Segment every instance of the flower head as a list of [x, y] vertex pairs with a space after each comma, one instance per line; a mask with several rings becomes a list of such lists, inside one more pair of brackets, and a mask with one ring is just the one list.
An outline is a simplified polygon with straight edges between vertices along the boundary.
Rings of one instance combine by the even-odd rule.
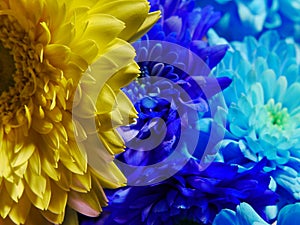
[[[102, 187], [118, 187], [125, 182], [125, 178], [112, 162], [113, 154], [122, 151], [124, 145], [112, 127], [107, 126], [103, 119], [110, 115], [112, 103], [108, 104], [104, 100], [115, 95], [124, 84], [134, 78], [138, 72], [138, 66], [133, 62], [134, 51], [127, 42], [136, 39], [158, 19], [158, 13], [148, 14], [149, 6], [146, 1], [138, 1], [130, 3], [126, 1], [90, 1], [86, 2], [46, 0], [30, 1], [0, 0], [0, 35], [1, 63], [0, 110], [0, 154], [1, 158], [0, 171], [0, 224], [62, 224], [65, 215], [77, 217], [70, 208], [86, 215], [97, 216], [107, 201]], [[95, 76], [95, 74], [83, 74], [91, 64], [120, 46], [123, 46], [120, 59], [127, 54], [127, 62], [110, 78], [105, 80], [105, 84], [94, 107], [87, 107], [79, 117], [88, 116], [101, 123], [98, 127], [100, 138], [106, 148], [98, 149], [100, 169], [91, 167], [88, 162], [83, 139], [80, 147], [77, 142], [78, 138], [89, 136], [84, 129], [74, 129], [73, 123], [78, 123], [72, 116], [72, 104], [92, 106], [85, 91], [88, 85], [85, 81]], [[119, 111], [123, 109], [132, 110], [132, 106], [127, 100], [121, 105], [114, 107]], [[81, 95], [75, 95], [76, 88], [80, 88]], [[120, 81], [119, 77], [126, 77]]]
[[[208, 105], [207, 100], [228, 86], [231, 81], [225, 77], [216, 79], [209, 76], [209, 68], [217, 64], [224, 55], [227, 49], [227, 45], [213, 46], [208, 46], [207, 41], [203, 40], [207, 31], [218, 19], [218, 13], [214, 13], [211, 7], [202, 9], [194, 7], [194, 1], [175, 1], [179, 8], [175, 8], [164, 1], [154, 1], [153, 9], [162, 9], [162, 18], [142, 39], [136, 43], [137, 55], [136, 59], [141, 69], [140, 77], [123, 89], [131, 101], [135, 103], [139, 116], [135, 123], [129, 127], [122, 127], [120, 131], [126, 142], [126, 151], [116, 157], [122, 161], [132, 165], [147, 165], [157, 163], [170, 155], [176, 147], [180, 138], [189, 132], [190, 136], [187, 140], [196, 137], [190, 133], [195, 133], [197, 121], [202, 114], [208, 111]], [[150, 151], [146, 151], [149, 147], [144, 140], [148, 139], [151, 134], [157, 137], [154, 144], [158, 144]], [[188, 132], [183, 132], [182, 125], [191, 128]], [[166, 135], [162, 127], [163, 123], [166, 127]], [[184, 112], [184, 116], [180, 115], [179, 111]], [[192, 115], [192, 111], [200, 115]], [[161, 141], [159, 137], [164, 137]], [[158, 40], [157, 42], [151, 40]]]
[[114, 224], [164, 224], [168, 225], [181, 224], [185, 221], [207, 224], [211, 224], [216, 214], [225, 208], [233, 209], [242, 202], [247, 202], [254, 207], [261, 216], [265, 217], [264, 210], [265, 206], [275, 204], [277, 197], [275, 193], [268, 189], [270, 178], [267, 174], [260, 172], [263, 162], [259, 163], [251, 170], [240, 173], [238, 173], [238, 167], [227, 165], [223, 163], [212, 163], [206, 170], [202, 170], [201, 166], [197, 160], [191, 159], [188, 163], [182, 170], [172, 177], [160, 183], [154, 185], [139, 187], [132, 187], [122, 188], [110, 194], [109, 189], [107, 192], [111, 203], [106, 211], [111, 213], [105, 221], [105, 224], [113, 225]]
[[300, 123], [299, 118], [299, 100], [297, 97], [300, 93], [300, 85], [298, 77], [299, 67], [297, 63], [295, 45], [284, 40], [281, 40], [276, 32], [267, 32], [257, 40], [252, 37], [245, 38], [244, 42], [232, 42], [233, 52], [228, 52], [224, 59], [218, 67], [216, 74], [222, 75], [226, 74], [232, 77], [233, 81], [230, 87], [224, 91], [224, 95], [228, 108], [225, 113], [227, 113], [228, 125], [226, 128], [227, 133], [223, 142], [222, 156], [225, 161], [246, 166], [250, 163], [259, 161], [266, 156], [268, 162], [264, 169], [272, 175], [278, 184], [294, 195], [295, 199], [299, 199], [300, 188], [299, 165], [299, 129]]

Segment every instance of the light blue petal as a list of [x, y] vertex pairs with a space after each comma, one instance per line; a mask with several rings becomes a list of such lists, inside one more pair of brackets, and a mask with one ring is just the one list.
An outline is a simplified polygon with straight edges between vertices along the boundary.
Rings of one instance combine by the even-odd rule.
[[268, 66], [265, 58], [261, 57], [259, 57], [255, 59], [254, 64], [255, 70], [258, 75], [261, 75], [264, 71], [268, 69]]
[[286, 61], [284, 65], [281, 66], [285, 69], [283, 69], [282, 73], [287, 79], [289, 85], [290, 85], [294, 82], [297, 81], [299, 73], [299, 67], [295, 62], [295, 61], [290, 59]]
[[282, 102], [284, 97], [286, 93], [287, 85], [287, 81], [286, 77], [282, 76], [280, 76], [276, 82], [275, 87], [275, 92], [273, 97], [276, 103], [277, 102]]
[[252, 104], [255, 105], [264, 105], [264, 94], [262, 86], [260, 83], [256, 83], [256, 84], [252, 86], [250, 92], [251, 90], [251, 96]]
[[247, 73], [242, 73], [245, 74], [246, 74], [245, 83], [245, 89], [248, 90], [256, 81], [257, 83], [257, 75], [255, 71], [251, 69], [251, 70], [249, 69]]
[[273, 70], [267, 69], [261, 74], [261, 78], [264, 92], [264, 95], [265, 99], [269, 99], [273, 97], [274, 91], [274, 85], [276, 82], [276, 76]]
[[223, 209], [215, 218], [213, 222], [213, 225], [241, 225], [237, 222], [236, 213], [234, 211], [227, 209]]
[[268, 225], [255, 211], [249, 204], [245, 203], [241, 203], [237, 208], [237, 216], [239, 223], [239, 225], [250, 225], [254, 224], [261, 225]]
[[294, 108], [300, 104], [300, 83], [294, 83], [287, 89], [286, 94], [284, 98], [283, 105], [284, 106], [292, 110]]
[[278, 77], [281, 75], [280, 72], [280, 60], [278, 56], [274, 52], [270, 52], [267, 58], [267, 62], [270, 69], [272, 69], [275, 73], [277, 78]]
[[269, 50], [272, 50], [280, 40], [280, 38], [277, 32], [275, 31], [269, 31], [271, 32], [266, 32], [260, 37], [259, 42], [262, 46], [266, 46]]
[[279, 213], [278, 218], [277, 225], [299, 225], [300, 211], [300, 203], [298, 203], [294, 204], [288, 205], [282, 208]]

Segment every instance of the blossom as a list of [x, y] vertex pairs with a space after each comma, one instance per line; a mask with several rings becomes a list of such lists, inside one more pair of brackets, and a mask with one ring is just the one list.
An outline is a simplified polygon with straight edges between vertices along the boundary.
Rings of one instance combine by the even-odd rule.
[[266, 174], [261, 172], [261, 168], [265, 162], [263, 160], [250, 170], [240, 173], [238, 171], [238, 167], [216, 162], [212, 163], [209, 167], [203, 170], [197, 159], [191, 159], [182, 170], [172, 177], [159, 183], [147, 186], [133, 186], [119, 189], [116, 191], [108, 191], [108, 195], [111, 202], [107, 210], [110, 214], [104, 223], [109, 225], [118, 224], [164, 224], [168, 225], [179, 224], [187, 224], [187, 221], [207, 224], [211, 224], [216, 214], [225, 208], [233, 209], [242, 202], [249, 202], [261, 216], [265, 217], [264, 210], [265, 206], [275, 204], [277, 197], [275, 193], [267, 188], [271, 178]]
[[[149, 6], [146, 1], [90, 1], [86, 2], [74, 1], [30, 1], [0, 0], [0, 47], [1, 51], [0, 122], [0, 199], [0, 224], [62, 224], [66, 213], [66, 221], [74, 224], [76, 217], [74, 210], [89, 216], [97, 216], [107, 203], [103, 187], [115, 188], [125, 184], [125, 178], [112, 161], [114, 154], [122, 151], [124, 144], [116, 133], [115, 128], [109, 126], [109, 120], [112, 110], [112, 103], [108, 103], [107, 98], [115, 101], [115, 95], [121, 93], [119, 89], [135, 77], [138, 72], [138, 67], [133, 61], [134, 51], [127, 41], [133, 41], [149, 28], [160, 17], [156, 11], [148, 15]], [[94, 168], [89, 164], [84, 139], [79, 147], [76, 140], [89, 135], [82, 129], [74, 129], [73, 122], [79, 127], [78, 121], [72, 119], [72, 103], [87, 106], [78, 117], [91, 117], [98, 122], [98, 134], [105, 147], [98, 149], [99, 168]], [[119, 63], [120, 69], [107, 80], [93, 108], [85, 91], [90, 84], [85, 82], [90, 79], [98, 80], [95, 73], [84, 74], [92, 63], [97, 61], [106, 62], [109, 52], [119, 53], [111, 60], [119, 62], [126, 56], [126, 64]], [[115, 107], [116, 112], [132, 110], [130, 117], [136, 116], [129, 101], [124, 96], [124, 101]], [[75, 95], [77, 87], [81, 90], [81, 95]], [[120, 112], [119, 121], [125, 115]]]
[[230, 40], [242, 40], [244, 36], [251, 35], [256, 36], [261, 34], [264, 31], [273, 29], [277, 29], [283, 37], [292, 36], [298, 40], [300, 37], [299, 29], [297, 24], [300, 18], [299, 9], [300, 5], [298, 0], [261, 0], [235, 0], [231, 1], [225, 0], [217, 0], [211, 1], [205, 0], [203, 1], [196, 1], [199, 6], [210, 4], [215, 7], [215, 9], [222, 12], [222, 18], [216, 26], [215, 28], [220, 35], [229, 39]]
[[[268, 225], [253, 209], [249, 204], [245, 203], [242, 203], [238, 206], [237, 207], [236, 212], [232, 210], [226, 209], [222, 210], [216, 217], [213, 223], [213, 225], [218, 225], [226, 223], [226, 224], [231, 225], [248, 225], [255, 224], [264, 225]], [[299, 202], [294, 204], [290, 204], [283, 207], [280, 211], [278, 216], [278, 220], [273, 224], [282, 225], [293, 225], [298, 224], [298, 222], [296, 218], [298, 218], [300, 214], [300, 206]]]
[[274, 31], [263, 34], [257, 41], [254, 37], [246, 37], [243, 42], [232, 42], [233, 51], [228, 53], [217, 68], [215, 73], [221, 76], [228, 75], [233, 79], [231, 86], [223, 92], [227, 107], [223, 111], [227, 118], [228, 125], [225, 127], [226, 131], [225, 138], [221, 143], [222, 147], [218, 155], [220, 160], [230, 163], [237, 164], [243, 167], [247, 167], [252, 164], [259, 161], [263, 158], [267, 158], [268, 162], [264, 169], [267, 172], [274, 178], [277, 183], [297, 199], [300, 199], [299, 158], [299, 99], [296, 97], [300, 94], [299, 71], [299, 66], [297, 62], [296, 55], [295, 45], [279, 38], [279, 35]]

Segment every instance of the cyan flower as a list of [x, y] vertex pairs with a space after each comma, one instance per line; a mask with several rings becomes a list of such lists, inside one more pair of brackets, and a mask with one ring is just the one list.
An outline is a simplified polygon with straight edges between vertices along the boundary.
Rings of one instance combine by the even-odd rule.
[[300, 17], [300, 0], [231, 0], [233, 1], [225, 0], [201, 0], [197, 1], [197, 5], [202, 6], [210, 3], [216, 10], [221, 11], [222, 15], [221, 19], [215, 28], [220, 35], [232, 40], [241, 40], [248, 35], [258, 35], [262, 32], [271, 29], [278, 29], [281, 35], [285, 37], [288, 36], [292, 36], [299, 40], [300, 38], [300, 29], [299, 25]]
[[300, 100], [299, 65], [297, 64], [296, 57], [295, 45], [284, 40], [280, 40], [279, 35], [275, 32], [267, 32], [261, 36], [259, 41], [252, 37], [245, 38], [243, 42], [236, 42], [232, 43], [233, 51], [228, 53], [215, 71], [219, 76], [230, 75], [233, 81], [230, 87], [223, 92], [228, 107], [223, 112], [227, 114], [228, 124], [226, 128], [226, 134], [225, 139], [222, 143], [222, 148], [219, 155], [221, 159], [229, 163], [238, 164], [245, 167], [259, 161], [263, 158], [267, 158], [268, 162], [263, 171], [269, 172], [276, 182], [295, 197], [296, 199], [300, 199], [300, 141], [299, 137], [300, 119]]
[[202, 224], [211, 224], [216, 214], [225, 208], [234, 209], [242, 202], [248, 202], [262, 217], [266, 218], [264, 210], [267, 205], [272, 205], [276, 203], [277, 195], [268, 188], [270, 177], [266, 174], [261, 172], [262, 167], [265, 162], [264, 160], [250, 170], [240, 173], [237, 166], [232, 166], [222, 163], [212, 163], [204, 172], [197, 160], [191, 159], [182, 170], [172, 177], [157, 184], [146, 186], [139, 186], [122, 188], [116, 191], [107, 191], [110, 200], [110, 204], [106, 210], [110, 213], [109, 217], [105, 220], [105, 224], [110, 225], [122, 224], [131, 225], [162, 225], [187, 224], [186, 221], [195, 222]]
[[[213, 225], [224, 225], [222, 224], [231, 225], [268, 225], [268, 223], [263, 220], [248, 203], [242, 203], [237, 207], [236, 212], [232, 210], [228, 209], [224, 209], [218, 214], [214, 220]], [[287, 205], [280, 210], [277, 221], [277, 222], [273, 224], [281, 225], [298, 225], [299, 221], [298, 219], [300, 215], [300, 203], [296, 203], [294, 204]]]

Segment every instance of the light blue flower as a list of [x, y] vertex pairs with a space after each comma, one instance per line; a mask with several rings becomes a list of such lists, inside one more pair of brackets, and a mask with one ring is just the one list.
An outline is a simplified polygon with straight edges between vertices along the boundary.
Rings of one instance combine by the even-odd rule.
[[300, 198], [300, 125], [300, 97], [299, 66], [296, 60], [296, 53], [294, 44], [280, 39], [278, 34], [274, 31], [263, 34], [259, 40], [252, 37], [245, 38], [243, 42], [236, 42], [232, 43], [232, 47], [233, 51], [227, 53], [224, 59], [218, 66], [215, 72], [218, 76], [230, 76], [233, 81], [230, 87], [223, 91], [227, 107], [224, 111], [227, 115], [227, 119], [226, 136], [222, 143], [222, 148], [218, 155], [219, 159], [228, 163], [238, 164], [245, 168], [265, 157], [269, 161], [264, 170], [270, 173], [278, 184], [299, 200]]
[[[216, 217], [212, 225], [224, 225], [222, 224], [231, 225], [268, 225], [255, 211], [248, 203], [242, 203], [237, 207], [236, 212], [231, 210], [227, 209], [222, 210]], [[297, 203], [288, 205], [284, 206], [279, 213], [277, 222], [273, 224], [281, 225], [298, 225], [300, 220], [296, 219], [300, 217], [300, 203]]]
[[216, 29], [220, 35], [232, 40], [242, 40], [247, 35], [258, 35], [265, 30], [274, 29], [278, 29], [283, 36], [293, 36], [299, 40], [300, 38], [300, 27], [299, 23], [300, 19], [300, 0], [212, 0], [200, 0], [196, 2], [200, 6], [211, 4], [216, 10], [221, 11], [223, 15], [216, 27]]

